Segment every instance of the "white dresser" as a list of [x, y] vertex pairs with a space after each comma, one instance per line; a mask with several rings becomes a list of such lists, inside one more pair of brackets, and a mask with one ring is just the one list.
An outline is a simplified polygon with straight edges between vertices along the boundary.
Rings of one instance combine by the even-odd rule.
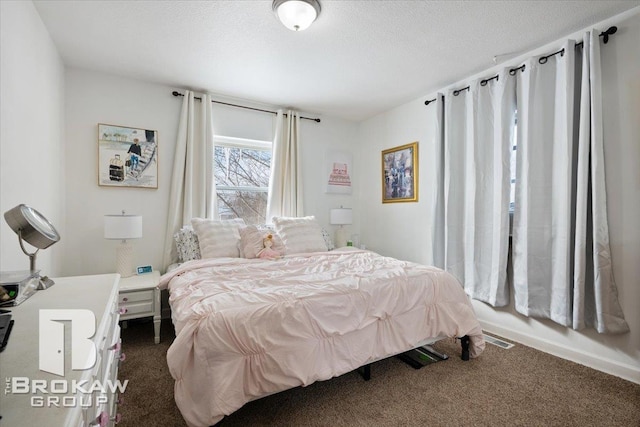
[[[119, 362], [124, 356], [121, 351], [118, 304], [118, 284], [120, 276], [116, 274], [54, 278], [55, 285], [47, 290], [39, 291], [17, 307], [10, 308], [14, 324], [7, 346], [0, 355], [0, 369], [4, 389], [0, 394], [0, 426], [4, 427], [40, 425], [74, 427], [95, 425], [100, 426], [112, 426], [120, 417], [117, 413], [118, 385], [117, 379]], [[64, 332], [64, 367], [64, 377], [40, 369], [40, 350], [45, 351], [49, 357], [52, 353], [62, 353], [49, 346], [41, 350], [39, 334], [41, 310], [60, 310], [53, 312], [52, 327]], [[74, 310], [89, 310], [81, 313], [92, 317], [89, 312], [95, 316], [95, 334], [90, 340], [84, 339], [84, 347], [96, 349], [87, 353], [95, 355], [95, 363], [87, 369], [72, 370], [72, 329], [79, 325], [73, 325]], [[81, 365], [89, 366], [93, 356], [86, 356], [84, 362], [77, 357]], [[46, 360], [59, 360], [54, 357]]]

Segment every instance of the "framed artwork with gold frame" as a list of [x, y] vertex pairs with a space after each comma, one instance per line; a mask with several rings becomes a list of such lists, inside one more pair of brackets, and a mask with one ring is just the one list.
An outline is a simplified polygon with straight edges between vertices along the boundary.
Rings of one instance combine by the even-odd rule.
[[418, 202], [418, 141], [382, 151], [382, 203], [405, 202]]
[[103, 186], [149, 188], [158, 189], [158, 131], [141, 128], [135, 128], [124, 126], [104, 124], [98, 123], [98, 185]]

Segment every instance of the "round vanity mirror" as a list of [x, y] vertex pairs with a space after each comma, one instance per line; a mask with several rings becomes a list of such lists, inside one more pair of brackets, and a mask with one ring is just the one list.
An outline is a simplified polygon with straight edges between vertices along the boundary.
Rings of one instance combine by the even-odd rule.
[[52, 245], [60, 240], [60, 236], [54, 226], [41, 214], [36, 210], [26, 205], [22, 204], [11, 209], [4, 214], [7, 223], [13, 231], [20, 235], [22, 239], [31, 245], [40, 249], [44, 249]]

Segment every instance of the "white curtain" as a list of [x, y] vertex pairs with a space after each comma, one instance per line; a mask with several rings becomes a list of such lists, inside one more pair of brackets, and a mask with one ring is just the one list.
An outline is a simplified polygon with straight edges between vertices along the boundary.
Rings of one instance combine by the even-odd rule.
[[629, 330], [619, 303], [612, 269], [608, 227], [604, 161], [604, 140], [602, 114], [600, 44], [598, 35], [589, 31], [583, 38], [582, 73], [580, 108], [580, 120], [577, 155], [576, 192], [575, 268], [573, 286], [573, 328], [578, 330], [590, 325], [601, 333], [616, 333], [625, 332]]
[[215, 189], [215, 184], [212, 178], [213, 152], [213, 130], [211, 97], [203, 94], [201, 102], [195, 100], [193, 91], [185, 91], [181, 112], [175, 151], [170, 193], [168, 217], [164, 245], [163, 265], [166, 266], [178, 260], [173, 235], [184, 225], [189, 225], [192, 217], [216, 217], [217, 213]]
[[266, 220], [269, 224], [274, 216], [283, 216], [298, 217], [303, 216], [303, 189], [300, 156], [300, 116], [298, 112], [289, 110], [286, 114], [279, 110], [276, 117], [276, 126], [273, 147]]
[[575, 53], [574, 42], [569, 40], [562, 47], [564, 53], [549, 57], [546, 64], [540, 64], [537, 58], [530, 58], [525, 64], [525, 70], [518, 74], [518, 143], [517, 152], [515, 206], [513, 232], [513, 252], [515, 304], [517, 311], [528, 316], [546, 317], [566, 326], [571, 326], [571, 288], [570, 284], [573, 263], [571, 225], [572, 203], [572, 161]]
[[506, 279], [509, 236], [509, 197], [511, 138], [514, 123], [515, 101], [515, 85], [507, 70], [502, 70], [496, 79], [488, 81], [483, 87], [478, 80], [470, 83], [468, 90], [461, 91], [457, 96], [450, 90], [447, 96], [445, 119], [445, 169], [444, 173], [445, 193], [445, 268], [460, 280], [469, 296], [496, 306], [504, 306], [510, 301]]
[[432, 222], [431, 228], [432, 242], [432, 265], [444, 269], [445, 265], [445, 219], [444, 196], [444, 140], [445, 136], [444, 107], [444, 97], [441, 93], [437, 93], [435, 103], [435, 124], [434, 122], [435, 134], [434, 147], [433, 154], [436, 160], [434, 173], [437, 186], [433, 194], [434, 199], [431, 202], [432, 210], [431, 214]]
[[584, 54], [576, 56], [575, 43], [569, 39], [562, 47], [562, 53], [551, 57], [542, 65], [536, 57], [525, 62], [525, 71], [518, 74], [518, 137], [515, 208], [513, 238], [514, 289], [516, 310], [528, 316], [548, 318], [562, 325], [578, 329], [592, 323], [599, 332], [625, 332], [628, 328], [619, 305], [611, 268], [604, 180], [602, 112], [600, 94], [600, 64], [598, 35], [586, 34], [584, 41]]

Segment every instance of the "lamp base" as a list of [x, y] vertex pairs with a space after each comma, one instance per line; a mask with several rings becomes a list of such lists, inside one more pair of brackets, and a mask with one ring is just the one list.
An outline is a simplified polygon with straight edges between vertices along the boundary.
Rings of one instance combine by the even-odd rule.
[[38, 282], [37, 290], [45, 290], [49, 288], [55, 284], [55, 282], [51, 279], [46, 276], [40, 276]]
[[347, 240], [346, 229], [342, 226], [341, 226], [336, 230], [335, 235], [335, 247], [338, 248], [347, 246]]
[[123, 241], [117, 248], [116, 259], [116, 272], [122, 277], [129, 277], [133, 275], [133, 266], [132, 259], [133, 249], [132, 245]]

